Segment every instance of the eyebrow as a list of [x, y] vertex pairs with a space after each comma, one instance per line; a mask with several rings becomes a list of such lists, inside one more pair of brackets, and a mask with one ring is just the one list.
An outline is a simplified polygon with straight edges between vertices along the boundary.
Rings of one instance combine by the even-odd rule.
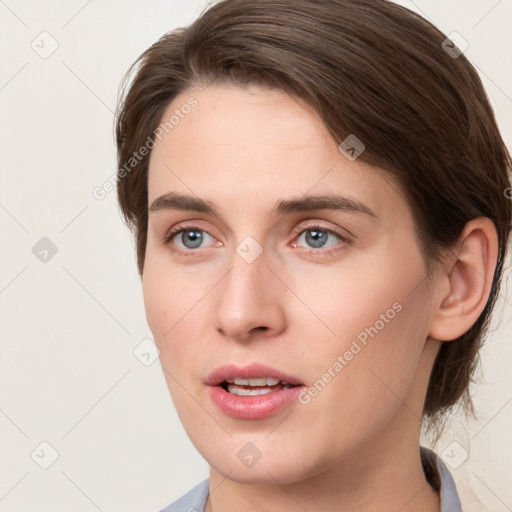
[[[284, 215], [293, 212], [301, 212], [319, 210], [331, 210], [355, 213], [360, 213], [368, 215], [372, 217], [377, 217], [374, 211], [364, 204], [351, 198], [332, 194], [325, 194], [321, 195], [308, 196], [297, 199], [283, 199], [276, 202], [273, 208], [272, 212], [277, 214]], [[154, 200], [149, 208], [149, 213], [156, 213], [165, 210], [174, 210], [191, 211], [208, 214], [221, 217], [218, 210], [212, 203], [193, 196], [182, 194], [175, 192], [171, 192], [158, 197]]]

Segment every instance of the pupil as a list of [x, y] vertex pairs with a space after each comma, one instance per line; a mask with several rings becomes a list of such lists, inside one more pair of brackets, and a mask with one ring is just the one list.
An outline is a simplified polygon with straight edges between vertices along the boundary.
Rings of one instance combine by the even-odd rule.
[[310, 235], [309, 236], [307, 232], [306, 234], [306, 241], [312, 245], [314, 247], [320, 247], [324, 245], [327, 234], [326, 232], [319, 230], [309, 230]]

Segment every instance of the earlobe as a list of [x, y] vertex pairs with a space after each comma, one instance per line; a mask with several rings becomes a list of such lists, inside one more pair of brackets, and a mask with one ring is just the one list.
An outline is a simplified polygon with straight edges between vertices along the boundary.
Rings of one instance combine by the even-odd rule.
[[431, 322], [429, 335], [433, 338], [443, 341], [450, 341], [456, 339], [469, 330], [476, 321], [485, 307], [492, 287], [492, 283], [497, 261], [498, 249], [498, 241], [496, 229], [492, 221], [487, 218], [476, 218], [466, 224], [457, 243], [452, 251], [453, 256], [445, 266], [438, 286], [439, 294]]

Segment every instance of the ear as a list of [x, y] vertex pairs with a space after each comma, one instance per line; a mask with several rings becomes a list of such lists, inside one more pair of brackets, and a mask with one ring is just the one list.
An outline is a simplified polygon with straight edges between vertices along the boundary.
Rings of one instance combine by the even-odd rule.
[[497, 263], [498, 247], [498, 239], [496, 229], [493, 222], [488, 218], [476, 218], [466, 224], [455, 246], [451, 251], [451, 256], [443, 266], [436, 288], [438, 292], [431, 322], [429, 334], [432, 338], [443, 341], [454, 340], [469, 330], [476, 321], [483, 310], [488, 300]]

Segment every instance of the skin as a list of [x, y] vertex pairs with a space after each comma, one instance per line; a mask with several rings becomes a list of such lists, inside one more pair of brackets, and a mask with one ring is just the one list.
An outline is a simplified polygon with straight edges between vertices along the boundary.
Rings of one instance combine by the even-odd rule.
[[[411, 209], [392, 177], [358, 159], [351, 161], [342, 154], [319, 118], [299, 100], [277, 90], [255, 87], [211, 86], [202, 90], [190, 89], [176, 97], [161, 119], [166, 119], [193, 95], [199, 104], [159, 141], [151, 153], [148, 183], [148, 202], [172, 191], [195, 196], [216, 205], [219, 216], [190, 211], [166, 210], [150, 212], [143, 285], [147, 321], [156, 341], [169, 390], [182, 423], [194, 445], [210, 465], [210, 493], [206, 510], [225, 511], [364, 511], [439, 511], [439, 496], [426, 482], [419, 458], [419, 437], [423, 404], [431, 368], [442, 341], [453, 339], [471, 326], [486, 303], [497, 253], [495, 229], [487, 218], [470, 222], [444, 263], [429, 276], [415, 233]], [[397, 302], [402, 308], [307, 405], [297, 402], [267, 419], [245, 420], [228, 417], [211, 400], [204, 380], [213, 370], [224, 364], [259, 362], [278, 368], [312, 386], [350, 347], [357, 335], [372, 325]], [[322, 210], [277, 215], [271, 211], [278, 200], [327, 193], [342, 194], [371, 208], [376, 217], [357, 212]], [[181, 226], [203, 230], [203, 244], [195, 250], [179, 234], [165, 243], [166, 233]], [[250, 264], [235, 251], [247, 235], [253, 238], [263, 252]], [[325, 246], [313, 245], [308, 228], [312, 221], [351, 240], [328, 234]], [[252, 442], [263, 456], [250, 468], [241, 463], [236, 453], [248, 442]]]

